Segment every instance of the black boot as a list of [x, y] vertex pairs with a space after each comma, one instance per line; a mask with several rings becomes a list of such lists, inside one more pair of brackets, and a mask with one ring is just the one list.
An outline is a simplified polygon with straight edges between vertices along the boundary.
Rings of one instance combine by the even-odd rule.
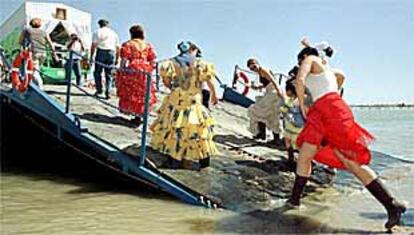
[[290, 162], [294, 162], [294, 151], [293, 147], [289, 147], [287, 150], [288, 154], [288, 161]]
[[286, 202], [294, 206], [299, 206], [300, 204], [300, 198], [306, 184], [309, 178], [310, 177], [306, 177], [300, 176], [296, 174], [296, 176], [294, 184], [292, 191], [292, 193], [290, 197]]
[[283, 143], [281, 142], [279, 133], [272, 132], [273, 136], [273, 139], [266, 143], [272, 146], [273, 147], [279, 148], [280, 149], [285, 147]]
[[294, 149], [291, 147], [290, 146], [287, 150], [288, 154], [288, 166], [290, 171], [295, 171], [296, 166], [295, 162], [294, 153]]
[[199, 160], [199, 168], [202, 169], [210, 166], [210, 157], [209, 157]]
[[168, 164], [170, 169], [178, 169], [180, 167], [181, 163], [181, 161], [179, 161], [169, 156], [168, 159]]
[[134, 117], [131, 121], [132, 123], [138, 127], [142, 122], [141, 118], [139, 117]]
[[258, 134], [253, 137], [255, 139], [267, 140], [266, 139], [266, 124], [261, 122], [258, 122]]
[[371, 194], [384, 206], [387, 211], [388, 216], [388, 220], [385, 224], [386, 229], [390, 229], [399, 223], [402, 214], [406, 211], [406, 207], [402, 204], [396, 201], [391, 195], [379, 179], [377, 178], [367, 185], [366, 186], [366, 187]]
[[280, 145], [281, 144], [280, 141], [280, 137], [279, 133], [277, 133], [273, 132], [273, 141], [274, 141], [276, 145]]
[[105, 91], [105, 99], [108, 100], [110, 99], [110, 93], [107, 91]]

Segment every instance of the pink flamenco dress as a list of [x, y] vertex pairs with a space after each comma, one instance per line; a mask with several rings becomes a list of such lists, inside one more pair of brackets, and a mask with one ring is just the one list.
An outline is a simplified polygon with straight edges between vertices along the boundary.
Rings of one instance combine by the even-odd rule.
[[[116, 80], [117, 94], [119, 98], [119, 108], [122, 113], [134, 115], [140, 115], [144, 114], [146, 83], [146, 74], [137, 72], [140, 71], [151, 74], [153, 72], [156, 55], [154, 49], [150, 43], [143, 42], [139, 43], [131, 39], [123, 44], [120, 50], [120, 57], [124, 62], [121, 70], [117, 73]], [[157, 102], [157, 98], [155, 94], [155, 89], [154, 82], [151, 80], [149, 111], [151, 111], [152, 107]]]

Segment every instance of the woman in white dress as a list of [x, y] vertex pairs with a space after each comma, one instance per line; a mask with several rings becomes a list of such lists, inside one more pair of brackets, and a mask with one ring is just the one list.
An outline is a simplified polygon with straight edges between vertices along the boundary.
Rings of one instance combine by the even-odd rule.
[[282, 104], [281, 98], [282, 94], [278, 85], [274, 80], [274, 78], [269, 70], [261, 67], [256, 59], [249, 59], [247, 62], [247, 67], [252, 71], [259, 75], [260, 86], [251, 86], [251, 88], [260, 90], [264, 88], [265, 92], [263, 96], [257, 96], [255, 104], [251, 105], [248, 110], [248, 115], [250, 119], [250, 123], [249, 130], [254, 134], [253, 138], [256, 139], [266, 140], [266, 129], [270, 129], [273, 134], [273, 139], [271, 143], [276, 145], [280, 145], [280, 132], [281, 134], [280, 123], [279, 110]]

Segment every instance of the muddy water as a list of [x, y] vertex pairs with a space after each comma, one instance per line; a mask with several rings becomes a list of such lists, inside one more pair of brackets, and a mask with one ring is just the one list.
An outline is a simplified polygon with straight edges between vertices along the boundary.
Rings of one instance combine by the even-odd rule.
[[166, 196], [160, 196], [154, 192], [137, 193], [124, 191], [126, 189], [114, 190], [99, 189], [92, 183], [82, 183], [58, 179], [53, 175], [24, 176], [17, 174], [4, 174], [2, 178], [2, 233], [7, 234], [21, 234], [25, 233], [34, 234], [53, 234], [82, 233], [86, 234], [97, 233], [117, 233], [122, 234], [129, 233], [134, 234], [151, 232], [164, 233], [181, 233], [196, 232], [199, 224], [205, 226], [204, 231], [215, 232], [214, 223], [232, 213], [221, 212], [192, 207], [176, 201]]

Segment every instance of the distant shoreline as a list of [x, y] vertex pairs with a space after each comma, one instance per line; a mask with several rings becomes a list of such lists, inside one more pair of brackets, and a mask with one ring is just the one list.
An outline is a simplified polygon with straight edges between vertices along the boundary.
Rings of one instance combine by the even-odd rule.
[[400, 104], [356, 104], [350, 105], [351, 107], [364, 108], [413, 108], [414, 106], [414, 104], [398, 103]]

